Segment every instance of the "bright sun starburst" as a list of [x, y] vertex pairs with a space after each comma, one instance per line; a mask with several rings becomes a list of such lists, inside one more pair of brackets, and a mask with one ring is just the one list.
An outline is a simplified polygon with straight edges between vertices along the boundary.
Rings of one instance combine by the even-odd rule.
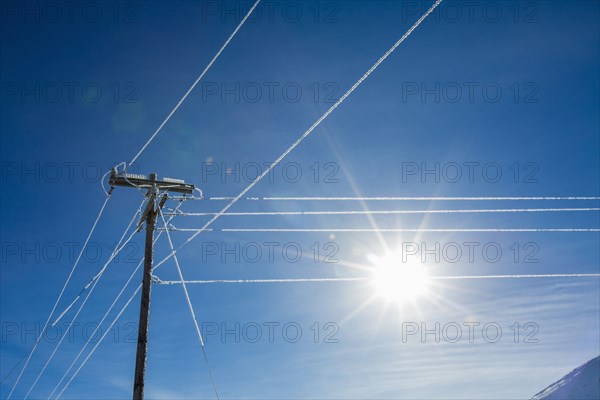
[[404, 303], [408, 301], [412, 301], [428, 293], [429, 283], [429, 276], [424, 265], [420, 264], [403, 263], [401, 258], [395, 254], [390, 254], [382, 258], [371, 256], [368, 258], [374, 263], [373, 276], [373, 280], [377, 294], [391, 302]]

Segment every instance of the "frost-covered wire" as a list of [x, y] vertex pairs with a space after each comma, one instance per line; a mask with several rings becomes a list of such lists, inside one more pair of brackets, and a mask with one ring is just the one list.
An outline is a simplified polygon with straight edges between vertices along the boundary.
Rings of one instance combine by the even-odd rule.
[[7, 398], [10, 399], [21, 378], [38, 346], [40, 341], [44, 334], [56, 309], [73, 274], [77, 267], [93, 233], [111, 197], [111, 193], [108, 193], [92, 226], [82, 247], [70, 272], [48, 317], [38, 337], [35, 341], [33, 347], [17, 377], [17, 378], [12, 387]]
[[435, 9], [440, 4], [442, 0], [437, 0], [406, 32], [402, 37], [395, 42], [393, 46], [370, 67], [344, 94], [293, 143], [272, 163], [258, 176], [213, 217], [199, 230], [192, 235], [176, 249], [157, 264], [157, 267], [172, 257], [179, 250], [189, 243], [222, 215], [268, 174], [290, 153], [307, 137], [340, 105], [371, 75], [388, 56], [394, 52], [398, 46], [404, 42], [410, 35]]
[[252, 13], [261, 0], [257, 0], [237, 26], [219, 50], [214, 56], [195, 81], [184, 95], [156, 130], [133, 158], [129, 164], [133, 164], [146, 148], [150, 144], [181, 105], [212, 66], [234, 37]]
[[[374, 280], [370, 277], [353, 277], [351, 278], [302, 278], [280, 279], [255, 279], [233, 280], [191, 280], [185, 281], [185, 284], [242, 284], [265, 283], [316, 283], [339, 282], [369, 282]], [[585, 273], [579, 274], [524, 274], [502, 275], [471, 275], [449, 276], [437, 276], [427, 277], [431, 280], [452, 280], [475, 279], [514, 279], [537, 278], [581, 278], [600, 277], [600, 274], [594, 273], [585, 274]], [[163, 280], [157, 279], [155, 283], [161, 285], [178, 285], [182, 283], [181, 281]]]
[[143, 285], [140, 284], [132, 295], [117, 315], [113, 320], [108, 328], [101, 337], [95, 345], [79, 367], [71, 377], [57, 396], [56, 399], [59, 399], [70, 384], [77, 375], [81, 369], [87, 362], [92, 355], [103, 340], [110, 332], [112, 328], [116, 322], [121, 316], [125, 310], [133, 300]]
[[121, 246], [122, 241], [127, 231], [128, 231], [138, 215], [141, 214], [141, 208], [145, 202], [142, 202], [125, 231], [123, 235], [115, 247], [115, 249], [111, 255], [108, 260], [96, 275], [94, 275], [71, 302], [53, 322], [52, 321], [51, 327], [54, 327], [81, 297], [85, 291], [97, 281], [101, 277], [105, 270], [108, 265], [129, 242], [134, 236], [135, 232], [129, 237], [125, 243]]
[[288, 232], [303, 233], [303, 232], [348, 233], [371, 233], [411, 232], [415, 233], [422, 232], [427, 232], [431, 233], [440, 232], [478, 232], [482, 233], [487, 232], [600, 232], [599, 228], [413, 228], [317, 228], [224, 228], [220, 229], [188, 228], [177, 228], [171, 225], [168, 229], [171, 231], [190, 232], [200, 232], [204, 231], [223, 232]]
[[[373, 197], [246, 197], [245, 200], [254, 201], [583, 201], [600, 200], [600, 197], [587, 196], [537, 197], [528, 196], [522, 197], [465, 197], [408, 197], [386, 196], [377, 196]], [[208, 197], [207, 200], [220, 201], [226, 201], [234, 199], [234, 197]]]
[[[49, 397], [50, 398], [53, 396], [81, 356], [90, 343], [92, 338], [96, 337], [96, 333], [97, 333], [108, 316], [139, 269], [143, 263], [143, 258], [133, 271], [105, 313], [101, 320], [97, 325], [93, 333], [91, 334], [86, 342], [59, 381], [53, 389]], [[153, 243], [157, 243], [163, 232], [159, 232]], [[183, 203], [181, 199], [179, 203], [175, 209], [175, 213], [180, 208]], [[169, 222], [175, 217], [170, 217], [167, 222]], [[73, 380], [76, 374], [70, 379], [69, 383]], [[68, 384], [63, 389], [61, 393], [67, 388]], [[84, 365], [82, 364], [77, 371]], [[118, 314], [120, 315], [124, 309]], [[90, 357], [88, 356], [86, 360]]]
[[[191, 302], [184, 278], [179, 264], [178, 257], [174, 255], [174, 260], [180, 280], [186, 299], [188, 306], [196, 331], [200, 344], [202, 352], [209, 374], [215, 394], [217, 399], [219, 399], [219, 395], [206, 352], [204, 341], [199, 327], [194, 309]], [[167, 228], [167, 223], [161, 210], [159, 210], [160, 215], [164, 225], [168, 241], [171, 251], [173, 251], [174, 247], [169, 230]]]
[[[140, 214], [143, 203], [143, 201], [134, 214], [119, 240], [114, 250], [109, 258], [95, 277], [94, 277], [92, 286], [66, 329], [62, 334], [54, 349], [27, 392], [24, 399], [27, 399], [46, 369], [56, 353], [84, 307], [104, 273], [106, 269], [111, 262], [132, 239], [136, 233], [135, 229], [131, 234], [123, 243], [125, 237], [136, 220], [138, 214]], [[72, 306], [74, 303], [73, 301], [52, 325], [53, 327]]]
[[[222, 214], [222, 216], [273, 216], [296, 215], [385, 215], [408, 214], [444, 214], [467, 213], [531, 213], [554, 212], [579, 212], [600, 211], [600, 208], [529, 208], [527, 209], [460, 209], [440, 210], [436, 209], [422, 210], [362, 210], [340, 211], [298, 211], [236, 212], [227, 212]], [[179, 212], [176, 215], [181, 216], [210, 216], [218, 214], [211, 212]], [[174, 213], [165, 213], [165, 215], [175, 215]]]

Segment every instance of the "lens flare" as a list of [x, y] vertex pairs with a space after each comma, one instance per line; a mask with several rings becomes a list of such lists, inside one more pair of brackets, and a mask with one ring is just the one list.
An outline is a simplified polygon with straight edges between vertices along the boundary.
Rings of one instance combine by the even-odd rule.
[[374, 263], [373, 276], [373, 280], [377, 294], [391, 302], [403, 303], [408, 301], [412, 301], [428, 293], [429, 281], [429, 277], [426, 267], [421, 264], [404, 263], [400, 257], [395, 254], [391, 254], [381, 258], [370, 256], [369, 259]]

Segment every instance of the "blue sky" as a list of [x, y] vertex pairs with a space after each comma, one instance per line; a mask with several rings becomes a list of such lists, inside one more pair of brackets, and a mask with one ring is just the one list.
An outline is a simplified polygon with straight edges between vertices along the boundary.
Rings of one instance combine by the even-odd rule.
[[[276, 168], [272, 179], [258, 183], [248, 196], [599, 196], [599, 6], [595, 1], [480, 2], [471, 9], [459, 2], [445, 2], [339, 108]], [[2, 267], [0, 271], [2, 335], [0, 364], [2, 379], [33, 345], [34, 324], [43, 324], [73, 264], [70, 249], [80, 249], [104, 197], [97, 174], [135, 155], [233, 30], [250, 2], [88, 2], [72, 10], [60, 2], [2, 2], [1, 47]], [[204, 330], [217, 327], [219, 334], [206, 335], [206, 351], [222, 398], [409, 398], [414, 399], [527, 398], [599, 352], [599, 279], [583, 279], [459, 280], [433, 284], [428, 295], [401, 306], [376, 296], [372, 283], [305, 283], [189, 286], [190, 296]], [[206, 76], [132, 168], [194, 182], [208, 197], [235, 196], [254, 178], [254, 167], [274, 160], [338, 98], [411, 26], [431, 3], [394, 1], [276, 2], [259, 6], [257, 15], [242, 28]], [[369, 276], [370, 257], [400, 250], [406, 242], [428, 246], [479, 242], [474, 260], [426, 262], [431, 275], [599, 273], [598, 232], [526, 233], [280, 233], [204, 232], [177, 254], [187, 279], [254, 279]], [[214, 395], [181, 287], [153, 286], [146, 393], [148, 398], [200, 398]], [[313, 216], [221, 217], [213, 228], [599, 228], [598, 212], [557, 213], [366, 216]], [[132, 391], [138, 301], [137, 297], [64, 394], [64, 398], [128, 398]], [[143, 234], [138, 234], [116, 263], [111, 264], [83, 310], [74, 329], [32, 392], [34, 399], [48, 396], [91, 332], [142, 257]], [[240, 201], [231, 211], [371, 210], [542, 207], [598, 207], [598, 202], [322, 202]], [[94, 245], [76, 271], [58, 308], [62, 310], [103, 264], [143, 197], [136, 191], [117, 188], [92, 239]], [[497, 343], [489, 343], [478, 330], [472, 344], [465, 335], [456, 343], [413, 335], [403, 340], [402, 331], [409, 323], [448, 326], [473, 322], [499, 325], [504, 333]], [[25, 394], [56, 344], [42, 341], [14, 394], [17, 399]], [[258, 262], [226, 255], [205, 253], [210, 246], [258, 246], [264, 251]], [[217, 212], [223, 201], [187, 201], [181, 209], [188, 212]], [[303, 335], [296, 344], [285, 340], [281, 330], [286, 323], [301, 327]], [[191, 216], [174, 219], [176, 227], [198, 228], [209, 218]], [[315, 242], [322, 256], [334, 246], [337, 263], [313, 262]], [[280, 251], [285, 245], [302, 248], [304, 258], [292, 263]], [[480, 251], [487, 244], [503, 251], [499, 262], [491, 262]], [[408, 174], [409, 168], [430, 168], [440, 165], [440, 181], [432, 175]], [[171, 260], [155, 273], [162, 279], [178, 279]], [[241, 330], [261, 325], [263, 336], [254, 344]], [[219, 336], [224, 325], [233, 330], [239, 322], [241, 339]], [[0, 387], [0, 397], [7, 398], [19, 368]], [[169, 253], [163, 236], [156, 246], [156, 260]], [[531, 321], [538, 343], [523, 343]], [[264, 255], [269, 242], [277, 242], [273, 261]], [[190, 233], [172, 232], [178, 246]], [[273, 342], [268, 341], [268, 323], [275, 323]], [[337, 343], [323, 342], [334, 329]], [[239, 178], [221, 172], [238, 167]], [[135, 289], [129, 286], [117, 310]], [[474, 167], [473, 179], [468, 179], [468, 164]], [[513, 324], [519, 323], [517, 344]], [[454, 180], [457, 165], [463, 175]]]

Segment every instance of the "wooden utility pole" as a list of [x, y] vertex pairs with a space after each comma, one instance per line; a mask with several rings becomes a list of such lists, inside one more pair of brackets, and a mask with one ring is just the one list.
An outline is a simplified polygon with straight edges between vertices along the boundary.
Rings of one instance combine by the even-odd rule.
[[160, 191], [166, 192], [171, 191], [186, 194], [192, 194], [195, 185], [187, 184], [181, 180], [165, 178], [161, 181], [157, 181], [157, 175], [153, 173], [147, 178], [141, 175], [120, 173], [113, 169], [109, 182], [111, 186], [121, 186], [143, 188], [147, 188], [147, 205], [138, 225], [138, 231], [145, 221], [146, 227], [144, 262], [138, 331], [138, 335], [133, 392], [133, 400], [143, 400], [144, 396], [145, 376], [147, 352], [148, 330], [152, 277], [153, 244], [155, 227], [158, 214], [168, 198], [165, 192], [157, 205], [157, 199]]
[[[155, 209], [156, 195], [156, 191], [152, 188], [152, 193], [148, 198], [148, 205], [146, 217], [146, 232], [145, 241], [144, 264], [139, 320], [135, 372], [134, 378], [133, 397], [134, 400], [140, 400], [144, 398], [144, 390], [146, 363], [147, 346], [148, 324], [150, 305], [152, 274], [153, 244], [155, 227], [157, 216], [157, 210]], [[156, 177], [151, 174], [151, 179]]]

